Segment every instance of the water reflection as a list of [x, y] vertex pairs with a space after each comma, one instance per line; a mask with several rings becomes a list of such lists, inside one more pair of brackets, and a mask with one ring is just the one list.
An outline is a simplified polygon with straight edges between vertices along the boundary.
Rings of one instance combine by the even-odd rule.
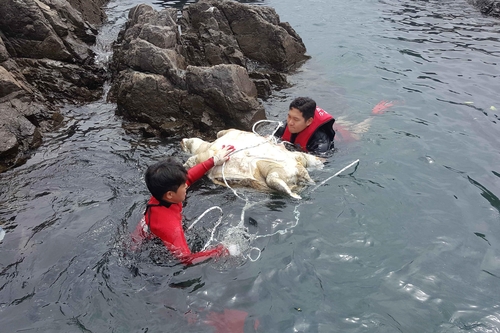
[[484, 186], [469, 176], [467, 176], [469, 182], [481, 190], [481, 196], [482, 196], [489, 202], [491, 206], [500, 212], [500, 200], [494, 193], [489, 190]]
[[[399, 80], [394, 74], [414, 78], [412, 85], [407, 87], [408, 91], [429, 94], [447, 102], [462, 104], [466, 102], [474, 103], [473, 97], [479, 94], [477, 87], [481, 87], [481, 104], [486, 107], [476, 107], [482, 110], [494, 106], [498, 102], [496, 98], [495, 83], [500, 74], [496, 65], [499, 61], [500, 54], [499, 50], [500, 42], [496, 21], [488, 18], [480, 18], [481, 14], [466, 3], [433, 1], [429, 2], [401, 1], [383, 1], [388, 5], [384, 10], [381, 19], [390, 23], [391, 28], [384, 31], [384, 38], [393, 42], [388, 41], [388, 45], [394, 45], [410, 61], [417, 65], [403, 67], [386, 64], [381, 69], [386, 71], [388, 79]], [[468, 63], [467, 66], [457, 66], [457, 63]], [[449, 68], [443, 72], [442, 68]], [[412, 68], [411, 73], [407, 68]]]

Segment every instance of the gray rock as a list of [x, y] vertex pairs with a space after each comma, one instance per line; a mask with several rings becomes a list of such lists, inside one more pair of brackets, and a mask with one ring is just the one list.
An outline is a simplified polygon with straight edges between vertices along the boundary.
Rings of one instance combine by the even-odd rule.
[[27, 80], [40, 92], [44, 95], [47, 100], [56, 103], [62, 100], [72, 102], [78, 101], [83, 102], [96, 100], [102, 96], [102, 87], [105, 81], [105, 73], [103, 69], [94, 68], [90, 69], [84, 65], [79, 65], [48, 59], [35, 59], [23, 58], [17, 59], [17, 63], [22, 69], [22, 73]]
[[[242, 6], [239, 3], [230, 1], [224, 1], [220, 7], [242, 52], [245, 56], [260, 63], [266, 64], [279, 71], [287, 71], [297, 66], [307, 59], [305, 55], [305, 47], [301, 39], [291, 27], [288, 23], [280, 23], [279, 17], [276, 13], [273, 8], [261, 6], [251, 6], [249, 10], [242, 10]], [[220, 3], [213, 0], [209, 2], [213, 5]]]
[[24, 89], [22, 82], [20, 82], [10, 73], [5, 68], [0, 66], [0, 168], [0, 172], [24, 162], [27, 156], [26, 153], [30, 150], [37, 147], [41, 144], [41, 135], [39, 129], [33, 124], [41, 122], [44, 118], [42, 111], [44, 108], [42, 104], [34, 101], [29, 92]]
[[139, 5], [130, 10], [129, 19], [115, 44], [112, 64], [113, 82], [109, 97], [111, 101], [117, 101], [120, 113], [127, 119], [149, 124], [163, 135], [194, 135], [198, 132], [205, 137], [213, 137], [217, 131], [230, 127], [249, 130], [255, 121], [265, 118], [264, 108], [257, 98], [270, 96], [273, 85], [283, 86], [287, 84], [285, 74], [299, 65], [308, 58], [305, 54], [306, 49], [302, 41], [289, 24], [280, 22], [279, 17], [273, 9], [261, 6], [251, 6], [232, 1], [203, 0], [185, 7], [179, 21], [176, 9], [165, 9], [159, 12], [147, 5]]
[[1, 63], [9, 59], [9, 55], [6, 48], [2, 38], [0, 35], [0, 63]]
[[202, 66], [213, 65], [224, 63], [234, 63], [247, 67], [249, 72], [255, 70], [246, 65], [246, 60], [252, 60], [255, 66], [261, 70], [267, 67], [279, 72], [286, 72], [295, 68], [308, 58], [305, 54], [306, 50], [301, 38], [287, 22], [281, 22], [275, 10], [269, 7], [261, 6], [250, 6], [232, 1], [205, 0], [189, 6], [183, 11], [183, 18], [180, 23], [182, 28], [184, 43], [190, 64]]
[[495, 17], [499, 17], [500, 19], [500, 1], [496, 0], [468, 0], [468, 2], [479, 9], [482, 14]]
[[160, 128], [165, 122], [169, 122], [171, 118], [182, 118], [179, 116], [181, 100], [188, 94], [185, 90], [177, 89], [165, 76], [152, 73], [145, 73], [129, 69], [122, 71], [116, 81], [121, 83], [118, 85], [114, 85], [111, 93], [117, 103], [119, 113], [127, 118], [141, 122], [150, 123], [153, 127]]
[[32, 150], [41, 144], [43, 132], [54, 129], [62, 120], [57, 105], [63, 102], [75, 103], [92, 101], [102, 96], [105, 71], [94, 64], [94, 54], [91, 48], [96, 39], [97, 31], [93, 24], [99, 24], [105, 16], [102, 6], [105, 0], [70, 0], [78, 9], [65, 0], [2, 0], [0, 7], [0, 172], [24, 162], [29, 156]]
[[129, 48], [123, 57], [123, 64], [127, 67], [135, 69], [139, 71], [165, 75], [172, 70], [181, 69], [185, 69], [186, 65], [184, 58], [180, 55], [173, 48], [168, 49], [155, 46], [147, 41], [142, 39], [136, 39], [129, 44]]
[[[77, 12], [65, 1], [45, 0], [49, 4], [36, 0], [4, 0], [2, 7], [3, 16], [0, 20], [0, 28], [9, 41], [11, 47], [8, 51], [12, 57], [39, 58], [46, 58], [63, 61], [83, 61], [92, 56], [89, 46], [87, 54], [83, 54], [76, 44], [74, 36], [79, 32], [80, 35], [87, 36], [83, 21]], [[70, 28], [76, 29], [74, 34]], [[48, 4], [55, 7], [51, 8]]]
[[[254, 83], [251, 81], [245, 68], [237, 65], [228, 65], [224, 64], [210, 67], [206, 67], [188, 66], [186, 73], [186, 81], [188, 92], [191, 94], [201, 96], [205, 101], [206, 105], [213, 110], [217, 110], [218, 114], [224, 119], [224, 127], [228, 128], [232, 127], [237, 128], [250, 129], [255, 122], [265, 118], [265, 111], [262, 105], [257, 101], [257, 90]], [[251, 110], [254, 112], [247, 112]]]
[[106, 3], [107, 5], [108, 0], [95, 0], [91, 1], [83, 0], [67, 0], [71, 5], [75, 9], [80, 12], [84, 20], [90, 25], [100, 25], [105, 20], [106, 16], [104, 10]]
[[12, 93], [0, 99], [0, 172], [22, 164], [28, 159], [34, 149], [39, 147], [42, 142], [42, 130], [52, 129], [55, 124], [59, 124], [62, 119], [59, 113], [52, 111], [50, 117], [43, 102], [39, 102], [35, 100], [30, 96], [23, 93]]
[[0, 66], [0, 98], [2, 98], [14, 92], [18, 91], [23, 90], [22, 84], [17, 80], [15, 79], [13, 75], [8, 72], [5, 68]]

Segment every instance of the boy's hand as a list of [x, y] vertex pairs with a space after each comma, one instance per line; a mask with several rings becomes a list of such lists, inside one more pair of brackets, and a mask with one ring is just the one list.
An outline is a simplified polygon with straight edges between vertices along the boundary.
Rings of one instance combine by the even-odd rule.
[[216, 246], [217, 254], [220, 258], [221, 257], [230, 255], [230, 253], [228, 249], [222, 244], [219, 244]]
[[236, 244], [229, 244], [227, 247], [227, 249], [229, 253], [229, 255], [233, 256], [237, 256], [241, 254], [241, 252], [239, 246]]
[[222, 149], [216, 153], [213, 157], [214, 161], [214, 165], [219, 166], [225, 163], [230, 158], [230, 154], [235, 151], [235, 150], [234, 146], [230, 145], [226, 146], [222, 146]]
[[220, 257], [221, 256], [239, 256], [241, 253], [241, 251], [238, 245], [236, 244], [228, 244], [230, 245], [219, 244], [217, 247], [217, 249]]

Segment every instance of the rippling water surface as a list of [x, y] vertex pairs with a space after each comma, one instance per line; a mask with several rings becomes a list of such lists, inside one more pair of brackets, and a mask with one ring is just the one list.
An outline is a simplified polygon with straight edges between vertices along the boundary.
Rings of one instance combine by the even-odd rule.
[[[185, 268], [171, 261], [160, 245], [149, 242], [138, 255], [127, 251], [128, 236], [142, 215], [148, 195], [142, 176], [146, 166], [169, 154], [185, 160], [176, 140], [144, 139], [124, 132], [121, 119], [113, 114], [116, 106], [102, 101], [81, 107], [67, 106], [65, 126], [46, 137], [44, 144], [25, 165], [0, 175], [0, 223], [6, 233], [0, 244], [0, 331], [5, 332], [316, 332], [500, 332], [500, 139], [499, 95], [500, 21], [482, 16], [464, 1], [408, 1], [264, 0], [253, 4], [273, 6], [283, 21], [288, 21], [302, 37], [312, 58], [292, 77], [293, 87], [277, 92], [264, 103], [270, 119], [284, 119], [289, 102], [298, 95], [310, 96], [334, 115], [355, 123], [368, 119], [372, 108], [383, 99], [395, 103], [386, 113], [373, 117], [371, 129], [357, 142], [339, 141], [324, 170], [311, 172], [318, 183], [358, 158], [359, 164], [314, 190], [306, 189], [300, 202], [276, 195], [246, 192], [251, 208], [229, 190], [203, 180], [191, 189], [184, 212], [188, 224], [213, 205], [221, 206], [224, 224], [215, 235], [219, 239], [243, 236], [231, 234], [241, 222], [246, 228], [247, 256]], [[128, 9], [141, 1], [112, 1], [108, 6], [109, 19], [96, 46], [100, 61], [106, 62], [110, 55], [110, 44], [127, 18]], [[195, 248], [205, 243], [218, 213], [210, 212], [188, 235]], [[151, 5], [182, 7], [185, 1], [154, 1]]]

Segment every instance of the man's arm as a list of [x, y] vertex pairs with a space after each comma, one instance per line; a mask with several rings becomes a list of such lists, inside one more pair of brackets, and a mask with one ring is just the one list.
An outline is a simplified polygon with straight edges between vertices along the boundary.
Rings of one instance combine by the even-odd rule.
[[310, 153], [324, 153], [333, 148], [333, 140], [331, 140], [329, 135], [323, 131], [319, 130], [314, 133], [314, 134], [309, 141], [307, 145], [307, 151]]

